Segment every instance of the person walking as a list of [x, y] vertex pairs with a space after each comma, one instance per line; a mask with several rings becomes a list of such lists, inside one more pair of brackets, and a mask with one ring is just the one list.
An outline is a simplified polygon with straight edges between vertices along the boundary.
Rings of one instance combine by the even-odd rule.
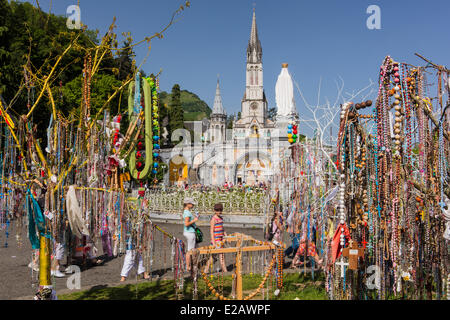
[[195, 201], [191, 198], [188, 197], [184, 199], [184, 208], [183, 215], [184, 229], [183, 234], [187, 241], [187, 248], [186, 259], [187, 271], [191, 273], [191, 250], [196, 247], [196, 233], [195, 231], [196, 227], [195, 223], [199, 220], [198, 214], [195, 218], [191, 211], [196, 204]]
[[[210, 226], [211, 244], [217, 248], [223, 247], [223, 242], [222, 244], [223, 239], [226, 235], [224, 228], [223, 219], [221, 215], [223, 211], [223, 205], [220, 203], [214, 205], [214, 214], [211, 219]], [[227, 272], [227, 266], [226, 268], [224, 253], [220, 254], [219, 255], [220, 262], [223, 272]], [[208, 261], [204, 271], [206, 273], [208, 273], [208, 270], [213, 260], [212, 256]]]
[[130, 234], [127, 243], [127, 248], [121, 273], [121, 282], [124, 282], [128, 276], [131, 269], [135, 266], [137, 261], [137, 266], [138, 270], [137, 271], [138, 275], [143, 274], [144, 279], [149, 279], [150, 277], [146, 271], [144, 266], [142, 256], [138, 250], [137, 251], [132, 242]]
[[137, 250], [127, 250], [126, 253], [121, 273], [121, 282], [125, 282], [128, 275], [131, 270], [136, 264], [136, 260], [138, 260], [137, 267], [137, 271], [138, 275], [139, 275], [143, 274], [143, 278], [147, 280], [150, 278], [149, 274], [147, 273], [143, 264], [143, 260], [141, 254], [137, 252], [135, 251]]

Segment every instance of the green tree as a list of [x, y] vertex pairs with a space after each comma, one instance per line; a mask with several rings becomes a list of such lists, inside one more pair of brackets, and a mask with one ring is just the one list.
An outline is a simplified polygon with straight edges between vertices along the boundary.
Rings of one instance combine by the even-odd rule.
[[[45, 13], [27, 2], [0, 0], [0, 92], [6, 103], [11, 105], [10, 114], [14, 118], [27, 112], [27, 103], [33, 104], [33, 98], [41, 91], [40, 83], [27, 82], [28, 86], [19, 91], [19, 89], [25, 82], [24, 66], [28, 66], [39, 78], [49, 73], [57, 58], [78, 35], [77, 44], [63, 57], [58, 68], [55, 72], [59, 77], [50, 84], [58, 110], [62, 111], [66, 116], [71, 113], [78, 114], [81, 103], [82, 84], [82, 75], [86, 50], [99, 43], [97, 38], [98, 32], [91, 30], [80, 31], [67, 29], [65, 17]], [[106, 101], [115, 88], [119, 87], [122, 81], [135, 72], [133, 64], [134, 53], [129, 46], [129, 42], [124, 42], [123, 47], [127, 50], [120, 50], [116, 58], [111, 49], [104, 57], [96, 75], [92, 80], [92, 97], [91, 101], [92, 113], [98, 110]], [[39, 138], [46, 140], [46, 130], [50, 116], [51, 110], [47, 94], [44, 94], [32, 116], [33, 123], [37, 125]], [[120, 100], [120, 94], [111, 102], [112, 112], [117, 113], [119, 104], [122, 112], [127, 109], [127, 90], [125, 89]], [[115, 39], [111, 38], [109, 44], [113, 48]]]
[[[177, 84], [175, 84], [172, 89], [170, 105], [169, 118], [169, 132], [170, 136], [176, 130], [184, 127], [183, 114], [184, 112], [181, 105], [181, 99], [180, 86]], [[172, 141], [175, 143], [178, 141]]]
[[122, 81], [126, 80], [131, 74], [134, 74], [136, 68], [134, 64], [133, 65], [133, 60], [135, 57], [135, 55], [131, 47], [130, 48], [131, 43], [127, 40], [123, 43], [122, 49], [119, 54], [115, 61], [118, 68], [118, 78], [121, 82]]
[[277, 109], [275, 108], [270, 108], [268, 111], [268, 119], [274, 121], [275, 121], [277, 113]]
[[[6, 11], [10, 18], [6, 20], [9, 40], [8, 48], [10, 56], [6, 82], [1, 81], [0, 87], [3, 87], [3, 95], [7, 104], [11, 104], [10, 112], [13, 117], [26, 113], [28, 103], [33, 104], [34, 100], [41, 88], [37, 82], [27, 82], [28, 86], [19, 92], [19, 88], [25, 84], [25, 76], [24, 67], [26, 66], [40, 77], [49, 73], [56, 59], [67, 47], [77, 34], [68, 30], [65, 18], [47, 14], [39, 10], [29, 3], [10, 1], [10, 9]], [[54, 72], [59, 75], [59, 80], [64, 83], [71, 80], [80, 74], [82, 69], [82, 60], [85, 54], [81, 47], [88, 47], [90, 43], [88, 35], [83, 33], [77, 42], [81, 45], [71, 51], [61, 60], [60, 67]], [[51, 112], [48, 98], [44, 95], [32, 116], [32, 121], [37, 127], [37, 137], [46, 139], [46, 130]], [[50, 83], [53, 89], [60, 83]], [[63, 103], [57, 107], [63, 110]]]
[[229, 115], [227, 118], [226, 125], [227, 123], [226, 128], [229, 129], [233, 129], [233, 125], [235, 117], [234, 115]]
[[[121, 84], [122, 82], [116, 79], [113, 75], [101, 74], [95, 74], [92, 80], [91, 89], [91, 97], [90, 101], [91, 105], [91, 114], [96, 114], [107, 100]], [[80, 76], [65, 85], [62, 90], [65, 98], [65, 102], [68, 109], [77, 112], [78, 108], [81, 104], [82, 94], [82, 76]]]
[[13, 69], [11, 65], [11, 53], [9, 50], [11, 38], [9, 35], [9, 26], [11, 25], [10, 21], [11, 15], [11, 9], [9, 4], [7, 0], [0, 0], [0, 94], [5, 94], [7, 88], [7, 84], [13, 81]]

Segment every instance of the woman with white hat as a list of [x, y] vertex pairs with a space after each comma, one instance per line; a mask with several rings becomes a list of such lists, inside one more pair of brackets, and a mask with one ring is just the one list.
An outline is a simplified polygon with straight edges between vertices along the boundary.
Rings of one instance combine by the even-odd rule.
[[199, 221], [198, 220], [198, 216], [194, 217], [191, 211], [195, 205], [195, 201], [191, 198], [184, 198], [184, 210], [183, 214], [184, 226], [184, 230], [183, 234], [187, 241], [187, 252], [186, 257], [187, 271], [191, 272], [191, 253], [190, 251], [196, 247], [196, 235], [195, 231], [196, 227], [195, 222]]

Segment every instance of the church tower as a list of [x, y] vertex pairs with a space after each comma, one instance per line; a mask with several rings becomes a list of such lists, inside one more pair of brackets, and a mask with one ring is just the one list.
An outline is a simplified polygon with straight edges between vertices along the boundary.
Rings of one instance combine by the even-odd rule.
[[241, 107], [241, 120], [236, 123], [238, 127], [253, 128], [253, 127], [264, 128], [267, 124], [267, 102], [264, 90], [263, 83], [262, 49], [261, 43], [259, 39], [256, 21], [256, 14], [254, 9], [250, 37], [247, 49], [246, 78], [246, 88]]
[[215, 143], [221, 142], [225, 141], [226, 123], [227, 116], [222, 103], [221, 95], [220, 91], [219, 78], [217, 82], [216, 92], [213, 109], [210, 118], [210, 142]]

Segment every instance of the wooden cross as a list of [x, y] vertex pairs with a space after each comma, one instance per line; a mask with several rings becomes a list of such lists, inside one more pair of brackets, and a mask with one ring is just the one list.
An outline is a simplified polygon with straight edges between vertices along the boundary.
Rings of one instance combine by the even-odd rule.
[[358, 258], [364, 256], [364, 248], [359, 248], [357, 244], [351, 240], [350, 241], [350, 246], [344, 249], [342, 253], [345, 258], [346, 256], [349, 260], [349, 269], [352, 270], [357, 270], [358, 268]]
[[345, 274], [345, 266], [347, 266], [350, 264], [348, 263], [344, 263], [343, 259], [341, 258], [340, 262], [338, 263], [336, 263], [336, 265], [340, 265], [341, 267], [341, 278], [344, 278]]
[[[266, 251], [278, 249], [272, 242], [266, 242], [262, 244], [254, 246], [243, 246], [243, 242], [247, 240], [252, 240], [257, 242], [262, 243], [262, 241], [258, 241], [251, 237], [240, 233], [235, 233], [224, 238], [224, 242], [236, 242], [235, 247], [221, 248], [217, 248], [211, 249], [207, 247], [197, 248], [200, 255], [218, 254], [225, 253], [236, 253], [236, 293], [238, 301], [243, 299], [242, 271], [243, 273], [242, 262], [242, 253], [245, 252]], [[282, 244], [282, 247], [285, 248], [285, 244]]]

